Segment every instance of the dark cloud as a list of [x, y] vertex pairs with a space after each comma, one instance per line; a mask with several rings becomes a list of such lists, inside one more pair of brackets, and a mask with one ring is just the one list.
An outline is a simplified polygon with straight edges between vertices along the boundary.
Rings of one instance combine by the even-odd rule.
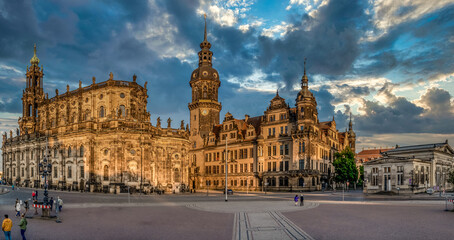
[[364, 100], [364, 107], [359, 109], [366, 114], [355, 116], [355, 121], [358, 129], [362, 132], [367, 134], [378, 133], [454, 133], [454, 126], [451, 124], [454, 119], [453, 112], [454, 108], [451, 103], [451, 95], [446, 91], [442, 89], [432, 88], [427, 91], [421, 98], [421, 102], [427, 105], [429, 108], [422, 108], [402, 97], [397, 97], [389, 92], [389, 88], [385, 88], [380, 91], [386, 96], [389, 101], [388, 106], [375, 102]]
[[[203, 39], [203, 18], [196, 12], [201, 3], [197, 0], [180, 1], [174, 0], [150, 1], [5, 1], [1, 2], [0, 25], [0, 63], [23, 71], [23, 74], [0, 66], [0, 111], [14, 113], [21, 112], [20, 99], [25, 69], [32, 55], [33, 43], [38, 42], [38, 55], [44, 65], [44, 89], [53, 97], [55, 88], [64, 89], [67, 83], [74, 89], [80, 80], [86, 85], [91, 83], [91, 77], [96, 76], [98, 82], [107, 80], [109, 72], [113, 72], [115, 79], [131, 80], [133, 73], [137, 74], [140, 85], [148, 81], [149, 91], [148, 107], [154, 123], [157, 116], [163, 118], [172, 117], [174, 127], [180, 119], [188, 120], [188, 104], [191, 92], [188, 84], [192, 70], [197, 67], [197, 55], [190, 56], [191, 63], [172, 57], [162, 58], [162, 53], [176, 46], [184, 46], [198, 53], [200, 43]], [[335, 110], [333, 105], [354, 98], [364, 98], [375, 91], [372, 86], [350, 86], [334, 81], [348, 76], [359, 77], [368, 76], [379, 77], [396, 69], [408, 78], [409, 82], [416, 81], [423, 82], [428, 78], [439, 74], [452, 72], [452, 58], [454, 54], [453, 27], [454, 6], [449, 6], [436, 12], [394, 27], [376, 42], [360, 42], [366, 31], [374, 28], [368, 15], [364, 15], [366, 1], [337, 0], [319, 8], [315, 17], [297, 14], [292, 10], [287, 20], [298, 30], [290, 31], [281, 40], [260, 36], [260, 30], [252, 28], [244, 33], [233, 27], [220, 26], [208, 18], [208, 30], [214, 56], [213, 65], [220, 73], [221, 84], [219, 99], [223, 105], [222, 115], [229, 111], [236, 117], [241, 118], [246, 114], [253, 116], [262, 115], [275, 94], [248, 91], [226, 80], [233, 76], [241, 82], [259, 68], [267, 75], [264, 80], [285, 85], [279, 92], [293, 108], [296, 92], [291, 88], [302, 78], [304, 57], [308, 57], [307, 68], [310, 79], [317, 74], [329, 79], [330, 83], [313, 92], [317, 99], [320, 122], [330, 120], [334, 114], [339, 130], [347, 126], [350, 106], [346, 105], [344, 112]], [[447, 91], [440, 89], [430, 89], [421, 97], [421, 101], [428, 109], [421, 108], [404, 98], [395, 96], [391, 90], [394, 84], [387, 84], [378, 92], [391, 101], [387, 104], [364, 100], [363, 116], [354, 116], [355, 128], [362, 134], [381, 132], [454, 132], [448, 122], [452, 122], [452, 112], [451, 97]], [[411, 52], [394, 48], [406, 37], [416, 40], [410, 43], [417, 51]], [[163, 28], [161, 33], [147, 39], [137, 39], [136, 33], [147, 35], [150, 25]], [[397, 12], [405, 15], [413, 9], [404, 7]], [[162, 45], [150, 49], [148, 45], [160, 41]], [[331, 94], [334, 87], [341, 92], [340, 96]], [[165, 39], [165, 34], [173, 34], [172, 39]], [[166, 29], [167, 23], [176, 29]]]
[[[260, 37], [258, 41], [260, 48], [259, 62], [262, 67], [271, 69], [280, 73], [283, 81], [285, 82], [288, 90], [298, 81], [303, 72], [303, 66], [304, 58], [308, 57], [308, 69], [310, 73], [315, 74], [336, 75], [343, 74], [350, 69], [360, 52], [358, 41], [362, 35], [364, 30], [362, 26], [368, 17], [364, 13], [364, 6], [358, 1], [330, 1], [327, 5], [319, 8], [317, 17], [314, 19], [306, 15], [291, 23], [299, 29], [289, 32], [284, 38], [275, 40], [265, 37]], [[310, 29], [307, 30], [308, 25]]]
[[[451, 121], [453, 118], [453, 113], [454, 107], [451, 101], [451, 94], [447, 91], [442, 89], [436, 88], [429, 88], [425, 94], [421, 96], [421, 102], [427, 105], [429, 109], [428, 108], [428, 113], [435, 118], [447, 118], [451, 117]], [[444, 120], [449, 120], [448, 118]]]
[[[381, 76], [393, 70], [403, 73], [409, 81], [417, 82], [422, 78], [426, 80], [432, 78], [441, 73], [452, 73], [452, 57], [454, 53], [454, 43], [452, 40], [454, 29], [454, 3], [439, 10], [415, 19], [399, 24], [387, 29], [387, 33], [381, 36], [377, 41], [367, 42], [362, 45], [363, 52], [358, 62], [372, 62], [352, 69], [351, 73], [360, 76]], [[412, 11], [410, 7], [397, 12], [401, 12]], [[381, 14], [377, 12], [377, 17]]]

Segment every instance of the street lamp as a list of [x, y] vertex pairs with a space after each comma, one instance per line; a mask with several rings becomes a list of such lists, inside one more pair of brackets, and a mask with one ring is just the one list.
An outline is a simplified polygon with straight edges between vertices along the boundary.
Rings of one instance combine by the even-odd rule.
[[44, 178], [44, 196], [43, 201], [44, 205], [48, 205], [49, 204], [48, 199], [48, 193], [47, 189], [48, 187], [47, 176], [50, 176], [52, 171], [52, 165], [49, 161], [48, 163], [48, 148], [46, 143], [46, 153], [43, 159], [43, 163], [39, 163], [39, 172]]
[[229, 201], [228, 200], [228, 169], [228, 150], [227, 148], [228, 134], [226, 134], [226, 138], [225, 139], [226, 143], [225, 156], [225, 202]]

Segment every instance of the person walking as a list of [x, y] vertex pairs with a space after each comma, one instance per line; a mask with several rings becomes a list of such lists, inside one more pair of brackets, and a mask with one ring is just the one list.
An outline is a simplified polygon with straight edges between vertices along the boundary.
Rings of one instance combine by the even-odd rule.
[[59, 211], [60, 213], [62, 211], [63, 201], [59, 196], [57, 200], [58, 201]]
[[16, 217], [20, 217], [20, 213], [21, 207], [20, 203], [18, 199], [16, 199], [15, 207], [16, 213]]
[[33, 205], [35, 209], [35, 211], [34, 215], [38, 215], [37, 204], [37, 200], [35, 199], [34, 198]]
[[51, 197], [49, 201], [50, 209], [51, 212], [53, 208], [53, 204], [54, 202], [53, 197]]
[[5, 238], [7, 240], [11, 240], [11, 235], [12, 223], [11, 219], [9, 219], [7, 214], [4, 215], [5, 218], [2, 223], [2, 231], [4, 232]]
[[298, 206], [298, 202], [299, 198], [298, 195], [295, 195], [294, 199], [295, 205], [296, 206]]
[[27, 228], [27, 223], [28, 225], [26, 218], [25, 219], [25, 214], [23, 214], [21, 215], [21, 219], [19, 223], [19, 224], [21, 235], [23, 240], [26, 240], [25, 233], [25, 232]]
[[36, 192], [34, 190], [32, 193], [32, 198], [34, 201], [36, 194]]
[[27, 199], [24, 203], [25, 211], [24, 215], [25, 214], [28, 212], [29, 208], [29, 203], [30, 199], [28, 201]]

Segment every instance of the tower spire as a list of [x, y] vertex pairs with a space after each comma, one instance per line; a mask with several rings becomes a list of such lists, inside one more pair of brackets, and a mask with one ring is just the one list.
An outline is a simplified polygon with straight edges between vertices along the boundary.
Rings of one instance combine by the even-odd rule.
[[205, 25], [204, 32], [204, 38], [203, 42], [200, 43], [200, 46], [201, 50], [198, 55], [199, 55], [199, 66], [206, 65], [211, 66], [212, 55], [213, 55], [211, 51], [210, 52], [211, 44], [207, 39], [207, 29], [206, 14], [204, 14]]
[[39, 59], [36, 54], [36, 42], [34, 45], [34, 56], [32, 57], [30, 61], [31, 65], [36, 65], [36, 67], [39, 63]]
[[304, 58], [304, 74], [301, 81], [302, 85], [302, 89], [307, 89], [308, 87], [308, 78], [306, 74], [306, 62], [307, 58]]
[[349, 126], [349, 130], [352, 130], [352, 114], [350, 111], [350, 117]]
[[204, 40], [206, 43], [207, 39], [207, 25], [206, 20], [207, 16], [208, 15], [204, 14], [205, 25], [204, 32]]

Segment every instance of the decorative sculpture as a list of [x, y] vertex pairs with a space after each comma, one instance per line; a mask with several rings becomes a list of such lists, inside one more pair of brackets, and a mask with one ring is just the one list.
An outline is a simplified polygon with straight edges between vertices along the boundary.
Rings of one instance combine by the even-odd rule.
[[160, 128], [161, 128], [161, 120], [159, 116], [157, 119], [157, 127]]
[[168, 125], [167, 128], [171, 128], [171, 121], [172, 121], [170, 117], [169, 117], [167, 121]]
[[181, 120], [180, 129], [183, 130], [185, 129], [184, 126], [185, 128], [184, 124], [184, 120]]

